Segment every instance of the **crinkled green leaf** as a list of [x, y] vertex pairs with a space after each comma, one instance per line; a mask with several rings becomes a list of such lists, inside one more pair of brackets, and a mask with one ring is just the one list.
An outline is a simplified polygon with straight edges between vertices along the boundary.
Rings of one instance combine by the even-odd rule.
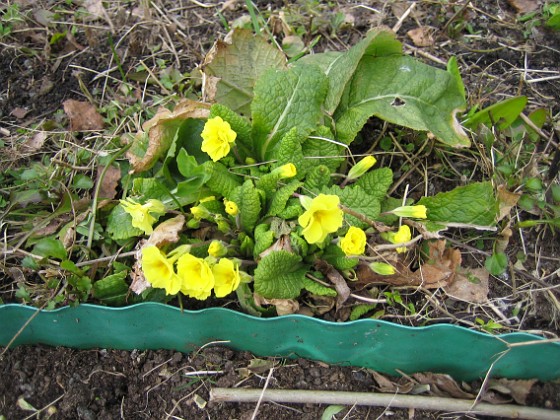
[[[360, 187], [356, 185], [348, 186], [343, 189], [336, 185], [329, 188], [324, 188], [322, 192], [325, 194], [334, 194], [339, 196], [342, 205], [349, 208], [354, 211], [363, 215], [372, 221], [376, 220], [379, 215], [381, 206], [379, 199], [372, 196], [367, 193]], [[363, 228], [370, 226], [368, 224], [346, 213], [345, 218], [346, 222], [352, 226]]]
[[338, 245], [330, 244], [325, 250], [322, 256], [322, 258], [337, 269], [340, 270], [346, 270], [354, 268], [358, 264], [359, 260], [358, 258], [347, 257], [340, 247]]
[[205, 182], [208, 188], [224, 197], [229, 198], [233, 190], [241, 185], [241, 181], [239, 177], [229, 172], [225, 166], [219, 162], [213, 162], [209, 161], [204, 164], [205, 169], [209, 175], [209, 179]]
[[372, 170], [363, 175], [356, 181], [356, 185], [360, 186], [366, 193], [380, 200], [384, 199], [389, 189], [393, 182], [393, 173], [391, 169], [386, 167]]
[[302, 144], [307, 137], [299, 131], [297, 127], [292, 127], [282, 138], [273, 151], [273, 158], [278, 160], [277, 167], [289, 163], [293, 163], [296, 167], [298, 172], [297, 175], [298, 179], [302, 179], [306, 172], [306, 167], [307, 167], [302, 150]]
[[127, 271], [121, 271], [106, 277], [93, 283], [92, 288], [94, 297], [108, 305], [115, 306], [124, 305], [126, 302], [126, 298], [129, 292], [129, 287], [125, 279], [128, 275]]
[[253, 152], [252, 133], [252, 129], [249, 121], [226, 106], [222, 104], [213, 104], [210, 110], [210, 118], [218, 116], [229, 123], [233, 131], [237, 132], [237, 136], [235, 141], [235, 145], [242, 153], [242, 158], [247, 156], [256, 157]]
[[254, 273], [254, 286], [255, 292], [268, 299], [289, 299], [298, 297], [304, 285], [307, 268], [301, 264], [301, 259], [298, 255], [284, 251], [275, 251], [264, 257], [259, 263]]
[[353, 307], [349, 318], [350, 321], [355, 321], [376, 308], [376, 304], [360, 304]]
[[342, 146], [336, 144], [328, 140], [333, 140], [334, 136], [326, 127], [324, 127], [315, 133], [302, 144], [302, 151], [305, 158], [305, 163], [308, 167], [314, 167], [318, 165], [325, 165], [333, 172], [337, 170], [346, 157]]
[[281, 71], [269, 70], [260, 77], [255, 86], [254, 93], [254, 99], [251, 106], [253, 121], [253, 141], [258, 156], [263, 160], [270, 158], [273, 149], [286, 133], [296, 126], [302, 133], [309, 134], [317, 125], [322, 115], [322, 106], [327, 90], [327, 83], [326, 76], [317, 66], [309, 65], [297, 65], [289, 69]]
[[319, 65], [328, 77], [329, 85], [329, 90], [325, 102], [326, 111], [330, 114], [334, 112], [339, 103], [346, 85], [352, 77], [364, 54], [379, 56], [398, 54], [402, 54], [402, 46], [400, 42], [396, 40], [393, 32], [386, 30], [374, 29], [367, 34], [366, 37], [347, 51], [342, 53], [331, 52], [308, 55], [302, 58], [301, 61], [314, 64]]
[[314, 192], [318, 192], [322, 189], [330, 184], [331, 180], [331, 171], [327, 166], [323, 165], [315, 166], [309, 171], [305, 180], [305, 189]]
[[[235, 29], [232, 35], [230, 44], [218, 40], [212, 52], [208, 56], [203, 67], [204, 72], [211, 82], [210, 85], [217, 82], [215, 93], [210, 99], [227, 106], [234, 111], [246, 115], [250, 115], [250, 104], [253, 98], [253, 90], [257, 79], [266, 71], [270, 69], [282, 69], [286, 67], [286, 59], [283, 53], [278, 49], [269, 44], [263, 36], [255, 35], [249, 30]], [[215, 88], [207, 85], [207, 88]]]
[[261, 208], [261, 201], [259, 192], [251, 180], [246, 180], [241, 186], [236, 188], [230, 196], [230, 199], [236, 203], [239, 209], [239, 215], [238, 215], [241, 227], [246, 233], [251, 233], [256, 225], [260, 217]]
[[302, 185], [304, 184], [298, 181], [293, 181], [288, 184], [278, 189], [275, 193], [270, 204], [267, 215], [270, 216], [276, 216], [286, 208], [288, 201], [293, 195]]
[[335, 289], [329, 288], [306, 277], [304, 279], [304, 289], [315, 295], [322, 296], [336, 297], [337, 293]]
[[38, 240], [35, 244], [32, 250], [33, 254], [48, 258], [54, 258], [58, 259], [63, 260], [67, 258], [67, 252], [64, 246], [60, 240], [53, 238], [49, 237], [45, 237]]
[[498, 212], [498, 205], [491, 182], [480, 182], [458, 187], [448, 192], [443, 192], [431, 197], [424, 197], [419, 200], [418, 204], [427, 206], [428, 221], [446, 223], [450, 222], [483, 226], [491, 226], [495, 224]]
[[112, 240], [123, 240], [142, 235], [143, 231], [132, 226], [132, 219], [130, 214], [126, 213], [121, 205], [118, 205], [113, 208], [108, 217], [106, 230]]
[[256, 226], [254, 231], [255, 245], [253, 250], [254, 256], [256, 260], [258, 259], [260, 254], [272, 245], [274, 241], [274, 232], [270, 228], [269, 224], [260, 224]]
[[303, 209], [297, 199], [290, 199], [287, 204], [285, 209], [279, 212], [277, 216], [287, 220], [297, 218], [303, 213]]
[[342, 100], [334, 115], [338, 137], [342, 141], [349, 144], [372, 115], [392, 123], [418, 130], [431, 132], [441, 141], [451, 146], [458, 147], [468, 146], [470, 142], [456, 118], [456, 114], [465, 109], [466, 103], [455, 78], [448, 72], [422, 63], [409, 56], [395, 56], [375, 57], [366, 55], [362, 59], [351, 80], [346, 87]]
[[504, 129], [510, 126], [514, 122], [524, 109], [527, 103], [527, 96], [518, 96], [501, 101], [485, 108], [477, 112], [471, 117], [466, 120], [463, 124], [467, 127], [475, 130], [480, 123], [489, 126], [495, 125], [500, 129]]

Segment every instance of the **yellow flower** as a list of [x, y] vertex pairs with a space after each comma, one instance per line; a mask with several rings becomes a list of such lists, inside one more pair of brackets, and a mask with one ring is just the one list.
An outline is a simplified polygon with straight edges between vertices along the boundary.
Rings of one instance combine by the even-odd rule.
[[203, 140], [201, 150], [209, 155], [211, 159], [215, 162], [226, 156], [230, 150], [230, 144], [235, 141], [237, 134], [236, 132], [232, 130], [230, 124], [222, 119], [222, 118], [218, 116], [213, 118], [208, 119], [201, 134]]
[[179, 292], [181, 285], [181, 280], [175, 272], [173, 266], [175, 258], [168, 258], [158, 247], [151, 245], [142, 248], [141, 265], [144, 276], [153, 288], [162, 288], [166, 290], [166, 294], [170, 295], [174, 295]]
[[213, 257], [219, 258], [225, 256], [227, 253], [227, 249], [221, 241], [217, 240], [213, 240], [210, 244], [208, 250], [208, 254]]
[[[381, 234], [382, 238], [394, 244], [397, 244], [407, 242], [411, 240], [411, 232], [409, 226], [405, 225], [402, 225], [397, 232], [385, 232]], [[400, 247], [395, 249], [399, 253], [406, 252], [406, 247]]]
[[340, 247], [347, 256], [352, 255], [360, 255], [364, 254], [367, 240], [365, 232], [361, 229], [353, 226], [351, 226], [345, 236], [345, 237], [340, 240]]
[[365, 157], [359, 162], [351, 168], [347, 176], [348, 180], [353, 180], [358, 178], [364, 174], [376, 163], [376, 159], [370, 155]]
[[426, 206], [422, 205], [415, 205], [413, 206], [402, 206], [394, 209], [390, 212], [400, 217], [404, 217], [422, 219], [427, 219], [427, 210]]
[[291, 178], [297, 175], [297, 170], [296, 166], [292, 163], [288, 163], [288, 164], [283, 165], [275, 169], [273, 172], [278, 174], [282, 179], [289, 178]]
[[223, 258], [211, 268], [215, 280], [214, 291], [217, 298], [224, 297], [236, 290], [240, 283], [240, 275], [238, 266], [231, 260]]
[[227, 214], [232, 215], [230, 216], [235, 216], [238, 214], [239, 210], [237, 205], [235, 202], [225, 199], [224, 200], [225, 210]]
[[181, 292], [188, 296], [200, 300], [206, 300], [210, 295], [215, 282], [211, 269], [206, 261], [191, 254], [184, 254], [177, 260], [177, 273], [181, 280]]
[[165, 206], [161, 201], [153, 199], [148, 200], [145, 204], [142, 205], [129, 198], [125, 200], [120, 200], [120, 204], [125, 212], [131, 215], [132, 219], [132, 226], [141, 230], [148, 234], [153, 233], [153, 225], [158, 219], [151, 214], [155, 214], [159, 219], [159, 216], [165, 213]]
[[396, 273], [396, 269], [391, 265], [386, 263], [378, 262], [374, 262], [368, 265], [375, 273], [382, 275], [392, 275]]
[[304, 196], [300, 197], [300, 201], [306, 210], [298, 219], [299, 224], [303, 227], [303, 234], [306, 240], [310, 244], [319, 243], [323, 242], [328, 234], [336, 231], [342, 226], [343, 220], [343, 213], [339, 206], [340, 201], [339, 196], [320, 194], [313, 199]]

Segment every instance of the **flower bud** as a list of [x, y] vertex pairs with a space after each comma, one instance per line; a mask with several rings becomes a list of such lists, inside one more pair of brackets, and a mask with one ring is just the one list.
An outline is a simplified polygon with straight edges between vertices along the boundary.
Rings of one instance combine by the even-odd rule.
[[396, 269], [391, 265], [386, 263], [378, 262], [374, 262], [368, 265], [375, 273], [382, 275], [392, 275], [396, 273]]
[[402, 206], [394, 209], [390, 212], [397, 216], [402, 217], [422, 219], [427, 219], [427, 210], [426, 206], [422, 205], [415, 205], [413, 206]]
[[284, 165], [283, 165], [273, 170], [273, 173], [278, 174], [278, 175], [281, 179], [290, 178], [291, 178], [297, 175], [297, 171], [296, 167], [293, 163], [289, 163]]
[[376, 163], [376, 159], [370, 155], [365, 157], [355, 165], [351, 168], [347, 176], [347, 180], [353, 180], [358, 178], [364, 174]]
[[227, 253], [227, 248], [221, 241], [217, 240], [213, 240], [210, 244], [208, 250], [208, 254], [213, 257], [219, 258], [225, 256]]
[[200, 206], [192, 206], [190, 210], [191, 214], [197, 219], [201, 219], [210, 216], [210, 212], [204, 207]]

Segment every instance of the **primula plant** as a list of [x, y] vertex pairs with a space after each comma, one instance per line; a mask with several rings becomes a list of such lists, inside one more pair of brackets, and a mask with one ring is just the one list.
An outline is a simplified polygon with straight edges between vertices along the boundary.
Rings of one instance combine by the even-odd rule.
[[[242, 309], [256, 315], [267, 314], [287, 300], [327, 298], [341, 307], [359, 282], [361, 291], [378, 282], [426, 286], [428, 271], [440, 273], [434, 288], [449, 284], [458, 265], [443, 268], [440, 249], [430, 250], [421, 261], [414, 249], [421, 239], [438, 238], [438, 233], [450, 226], [493, 229], [497, 215], [497, 203], [490, 183], [475, 183], [414, 202], [408, 197], [388, 197], [388, 192], [394, 181], [392, 169], [380, 166], [375, 154], [352, 154], [352, 144], [371, 117], [413, 130], [422, 131], [445, 147], [466, 147], [470, 143], [457, 118], [466, 108], [465, 93], [455, 60], [451, 60], [446, 70], [432, 67], [403, 54], [401, 45], [389, 30], [374, 30], [348, 51], [311, 54], [289, 63], [283, 53], [262, 37], [243, 30], [235, 30], [227, 42], [218, 42], [202, 64], [203, 101], [183, 100], [172, 109], [161, 109], [139, 132], [126, 139], [129, 171], [121, 181], [124, 194], [107, 215], [98, 217], [107, 238], [134, 252], [137, 260], [132, 269], [120, 268], [93, 283], [93, 296], [107, 304], [122, 304], [146, 300], [170, 301], [176, 297], [182, 306], [185, 298], [221, 305], [215, 298], [237, 298]], [[84, 272], [69, 261], [62, 265], [82, 279]]]

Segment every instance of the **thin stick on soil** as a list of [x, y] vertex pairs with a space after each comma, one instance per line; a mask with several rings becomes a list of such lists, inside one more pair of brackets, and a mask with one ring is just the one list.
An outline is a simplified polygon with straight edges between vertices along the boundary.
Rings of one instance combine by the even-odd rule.
[[278, 390], [213, 388], [210, 392], [210, 402], [254, 402], [258, 400], [281, 403], [322, 404], [330, 405], [337, 404], [350, 406], [355, 405], [409, 408], [460, 413], [465, 413], [512, 418], [552, 420], [558, 420], [559, 411], [529, 407], [525, 407], [511, 404], [495, 405], [484, 403], [480, 403], [473, 407], [473, 400], [411, 395], [402, 395], [375, 393], [307, 390]]

